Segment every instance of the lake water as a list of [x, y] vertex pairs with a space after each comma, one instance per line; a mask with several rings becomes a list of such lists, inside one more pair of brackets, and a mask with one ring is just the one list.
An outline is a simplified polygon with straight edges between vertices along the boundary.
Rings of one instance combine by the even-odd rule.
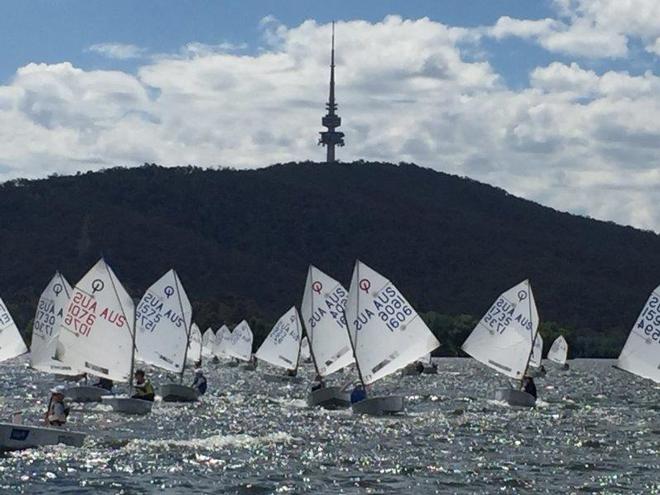
[[[311, 368], [303, 370], [304, 382], [295, 384], [267, 380], [265, 367], [254, 372], [210, 364], [206, 368], [210, 391], [198, 404], [180, 405], [157, 403], [149, 417], [120, 416], [101, 405], [76, 405], [68, 426], [90, 434], [83, 449], [58, 446], [5, 454], [0, 457], [0, 492], [5, 493], [147, 493], [161, 491], [172, 493], [235, 493], [246, 494], [295, 493], [331, 494], [344, 493], [640, 493], [660, 493], [660, 386], [613, 369], [611, 360], [574, 360], [568, 373], [549, 367], [547, 378], [536, 380], [541, 401], [535, 410], [517, 410], [491, 400], [494, 390], [507, 382], [470, 359], [440, 359], [438, 376], [391, 377], [376, 385], [376, 392], [406, 395], [407, 415], [394, 418], [355, 417], [348, 411], [328, 411], [306, 408], [305, 397], [312, 374]], [[4, 378], [1, 391], [0, 414], [5, 419], [14, 411], [23, 410], [26, 424], [42, 420], [49, 388], [58, 383], [51, 377], [28, 369], [24, 358], [0, 365]], [[156, 386], [166, 376], [153, 373], [152, 380]], [[347, 382], [352, 375], [337, 375], [337, 381]]]

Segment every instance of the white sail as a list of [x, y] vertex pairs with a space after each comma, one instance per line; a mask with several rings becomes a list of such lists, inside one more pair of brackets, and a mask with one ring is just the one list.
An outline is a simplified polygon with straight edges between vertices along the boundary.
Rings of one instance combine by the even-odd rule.
[[61, 324], [59, 338], [62, 345], [58, 350], [57, 358], [76, 369], [90, 374], [120, 382], [129, 382], [133, 350], [134, 303], [109, 266], [101, 258], [74, 287]]
[[395, 372], [437, 348], [440, 344], [421, 318], [398, 290], [390, 281], [359, 261], [357, 261], [354, 269], [346, 307], [346, 315], [350, 335], [355, 353], [355, 357], [364, 382], [368, 384]]
[[347, 292], [341, 284], [314, 266], [310, 266], [308, 272], [301, 308], [301, 314], [317, 369], [321, 376], [327, 376], [355, 362], [345, 322], [344, 309], [346, 304]]
[[25, 353], [28, 350], [22, 337], [4, 302], [0, 299], [0, 362], [7, 360]]
[[203, 334], [202, 339], [202, 357], [209, 359], [215, 355], [213, 353], [215, 344], [216, 336], [212, 329], [209, 326]]
[[41, 371], [66, 375], [76, 375], [81, 372], [56, 359], [60, 328], [69, 299], [72, 293], [72, 289], [69, 282], [57, 271], [42, 293], [40, 297], [34, 319], [30, 351], [31, 367]]
[[658, 286], [650, 296], [642, 310], [629, 335], [625, 345], [618, 359], [617, 367], [653, 381], [660, 384], [660, 286]]
[[276, 323], [273, 328], [256, 353], [256, 357], [260, 360], [265, 361], [275, 366], [287, 369], [293, 369], [297, 368], [301, 345], [302, 328], [297, 310], [294, 306], [283, 315]]
[[202, 356], [202, 335], [200, 330], [196, 323], [192, 323], [189, 344], [188, 348], [187, 359], [190, 363], [194, 363], [200, 361]]
[[311, 358], [309, 342], [306, 336], [304, 336], [301, 343], [299, 359], [299, 364], [303, 362], [308, 362]]
[[538, 368], [542, 365], [542, 361], [543, 339], [541, 334], [537, 332], [536, 339], [535, 338], [532, 354], [530, 358], [529, 365], [531, 367]]
[[508, 290], [500, 295], [474, 329], [461, 348], [474, 358], [506, 376], [521, 379], [526, 369], [532, 348], [532, 343], [537, 332], [539, 319], [531, 286], [527, 280]]
[[218, 358], [225, 358], [230, 356], [226, 353], [226, 349], [229, 344], [230, 340], [231, 332], [227, 326], [223, 325], [216, 333], [216, 336], [213, 350], [213, 354]]
[[144, 362], [172, 372], [181, 372], [184, 366], [184, 362], [192, 316], [192, 306], [177, 274], [174, 270], [170, 270], [151, 286], [147, 290], [136, 308], [136, 348], [137, 358]]
[[250, 362], [252, 355], [253, 334], [247, 322], [244, 320], [236, 326], [231, 333], [231, 335], [228, 339], [227, 345], [224, 351], [227, 356]]
[[563, 336], [560, 336], [555, 339], [549, 350], [547, 355], [547, 359], [558, 364], [563, 365], [566, 363], [568, 350], [568, 346], [566, 341]]

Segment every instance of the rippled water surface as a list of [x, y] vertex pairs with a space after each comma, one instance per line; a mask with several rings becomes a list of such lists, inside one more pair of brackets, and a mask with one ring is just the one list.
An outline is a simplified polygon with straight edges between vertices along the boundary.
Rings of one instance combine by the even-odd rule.
[[[149, 417], [121, 416], [100, 405], [76, 405], [68, 426], [90, 434], [83, 449], [58, 446], [4, 454], [0, 459], [0, 492], [51, 493], [145, 493], [163, 490], [172, 493], [331, 493], [660, 493], [660, 386], [610, 368], [612, 361], [574, 360], [568, 373], [551, 368], [546, 378], [537, 380], [541, 402], [535, 410], [517, 410], [489, 399], [505, 381], [470, 359], [440, 359], [438, 376], [391, 377], [376, 385], [376, 393], [397, 393], [407, 397], [407, 415], [394, 418], [355, 417], [348, 411], [327, 411], [306, 408], [305, 398], [313, 370], [304, 369], [302, 383], [279, 382], [264, 375], [278, 371], [263, 368], [254, 372], [208, 363], [209, 392], [198, 404], [174, 405], [157, 402]], [[0, 412], [5, 419], [14, 411], [23, 410], [26, 424], [40, 421], [50, 387], [57, 383], [53, 377], [29, 370], [24, 359], [0, 365], [3, 373]], [[165, 375], [152, 374], [154, 384], [165, 380]], [[352, 375], [336, 375], [336, 382], [348, 381]]]

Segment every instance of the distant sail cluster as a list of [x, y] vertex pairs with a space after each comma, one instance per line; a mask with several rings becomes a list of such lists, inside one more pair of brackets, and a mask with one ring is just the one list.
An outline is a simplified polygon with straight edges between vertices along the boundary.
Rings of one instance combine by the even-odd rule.
[[[121, 382], [129, 382], [136, 360], [172, 372], [183, 374], [186, 364], [214, 358], [231, 358], [247, 362], [256, 359], [287, 370], [296, 370], [302, 360], [311, 359], [318, 378], [324, 378], [354, 363], [361, 383], [369, 385], [413, 363], [425, 361], [440, 344], [413, 307], [393, 283], [360, 261], [356, 262], [348, 291], [337, 281], [314, 266], [309, 267], [300, 307], [292, 306], [282, 315], [253, 356], [253, 332], [245, 319], [230, 330], [225, 324], [216, 332], [209, 327], [202, 333], [193, 320], [192, 307], [177, 273], [171, 269], [151, 286], [136, 304], [106, 262], [102, 258], [73, 288], [58, 271], [41, 294], [34, 319], [31, 350], [31, 366], [40, 371], [65, 375], [89, 374]], [[524, 281], [498, 296], [461, 348], [479, 362], [510, 378], [520, 379], [541, 366], [543, 340], [538, 331], [539, 317], [530, 281]], [[660, 383], [660, 291], [660, 287], [651, 294], [634, 325], [617, 363], [618, 368]], [[28, 351], [4, 303], [0, 299], [0, 360], [6, 360]], [[565, 365], [568, 355], [568, 343], [561, 335], [552, 343], [546, 359], [559, 365]]]

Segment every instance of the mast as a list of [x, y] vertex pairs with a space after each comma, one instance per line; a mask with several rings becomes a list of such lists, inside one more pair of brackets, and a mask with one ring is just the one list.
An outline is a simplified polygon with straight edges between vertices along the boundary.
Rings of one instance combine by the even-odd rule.
[[[187, 357], [188, 348], [190, 341], [191, 330], [192, 322], [192, 314], [191, 316], [191, 323], [186, 330], [186, 344], [184, 352], [184, 357], [182, 367], [180, 374], [180, 383], [183, 383], [183, 379], [184, 375]], [[179, 306], [181, 313], [181, 317], [185, 320], [183, 307], [181, 299], [181, 295], [180, 291], [178, 274], [173, 269], [174, 275], [174, 279], [176, 287], [177, 295]]]
[[[356, 354], [357, 338], [357, 332], [356, 330], [355, 343], [353, 343], [349, 327], [348, 320], [346, 316], [345, 307], [342, 311], [344, 316], [344, 321], [345, 323], [354, 357], [359, 379], [363, 387], [366, 397], [366, 385], [364, 381], [360, 366], [359, 361]], [[360, 298], [359, 289], [360, 291], [359, 284], [360, 279], [359, 272], [359, 260], [356, 260], [358, 290], [357, 294], [356, 309], [356, 317], [360, 318], [359, 317], [359, 302]], [[350, 293], [350, 287], [349, 289], [349, 295]]]
[[[519, 388], [522, 389], [523, 385], [523, 382], [528, 370], [530, 361], [534, 351], [535, 342], [538, 334], [538, 326], [537, 330], [534, 334], [531, 347], [523, 374], [520, 380]], [[528, 304], [530, 319], [530, 323], [532, 318], [531, 303], [531, 285], [527, 279], [528, 295]]]
[[328, 164], [335, 163], [335, 146], [344, 146], [344, 133], [336, 130], [341, 124], [341, 119], [336, 113], [338, 107], [335, 98], [335, 67], [334, 54], [335, 24], [333, 20], [332, 25], [330, 77], [329, 99], [326, 105], [327, 114], [322, 119], [322, 126], [327, 128], [327, 131], [320, 132], [321, 137], [318, 144], [327, 147], [326, 161]]

